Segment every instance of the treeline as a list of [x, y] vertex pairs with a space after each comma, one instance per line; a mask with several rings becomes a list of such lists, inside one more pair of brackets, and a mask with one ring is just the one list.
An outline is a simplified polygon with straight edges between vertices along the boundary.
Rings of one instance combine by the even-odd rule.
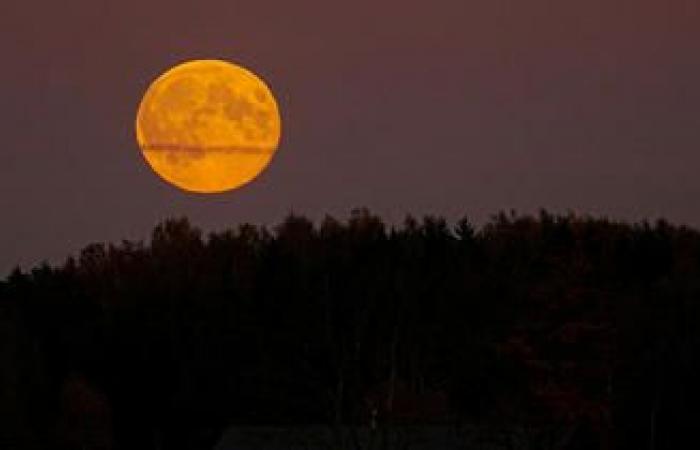
[[[628, 224], [602, 219], [541, 212], [537, 217], [500, 213], [477, 231], [466, 218], [452, 227], [440, 217], [407, 218], [402, 226], [392, 227], [362, 208], [342, 222], [330, 217], [317, 224], [293, 214], [273, 230], [247, 225], [205, 236], [185, 219], [167, 220], [154, 229], [149, 241], [91, 245], [59, 267], [43, 265], [25, 273], [16, 269], [0, 286], [0, 438], [17, 448], [58, 448], [191, 449], [212, 446], [223, 429], [232, 424], [361, 426], [377, 429], [403, 424], [470, 424], [479, 427], [518, 426], [562, 431], [560, 448], [685, 448], [694, 441], [700, 369], [700, 232], [664, 222]], [[543, 441], [538, 448], [556, 448]]]

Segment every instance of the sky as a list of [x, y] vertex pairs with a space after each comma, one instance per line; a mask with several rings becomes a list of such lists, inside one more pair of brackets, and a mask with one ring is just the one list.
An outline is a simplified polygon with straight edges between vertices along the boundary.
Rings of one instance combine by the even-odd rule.
[[[0, 168], [0, 277], [18, 264], [27, 268], [43, 260], [58, 262], [90, 243], [147, 239], [153, 226], [165, 218], [185, 216], [208, 232], [246, 222], [273, 226], [293, 211], [319, 221], [326, 213], [345, 218], [353, 207], [365, 206], [391, 222], [400, 222], [405, 215], [442, 214], [452, 221], [466, 214], [479, 224], [501, 210], [575, 212], [633, 221], [665, 217], [674, 222], [700, 227], [700, 3], [695, 0], [369, 0], [189, 1], [11, 0], [4, 2], [0, 26], [0, 51], [5, 59], [0, 74], [0, 129], [4, 138]], [[146, 164], [135, 141], [134, 122], [138, 104], [151, 81], [168, 68], [187, 59], [222, 58], [246, 66], [264, 78], [278, 97], [283, 123], [282, 143], [272, 163], [256, 181], [239, 190], [215, 196], [190, 195], [161, 181]]]

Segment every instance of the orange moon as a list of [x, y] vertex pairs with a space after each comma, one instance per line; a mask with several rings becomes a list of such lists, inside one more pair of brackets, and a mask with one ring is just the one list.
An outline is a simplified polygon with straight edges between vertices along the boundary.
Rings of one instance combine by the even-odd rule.
[[150, 166], [161, 178], [185, 191], [201, 193], [218, 193], [238, 188], [252, 181], [268, 166], [278, 147], [281, 134], [281, 120], [278, 105], [271, 90], [262, 79], [243, 67], [221, 60], [195, 60], [180, 64], [168, 70], [155, 80], [147, 90], [139, 106], [136, 121], [136, 137], [143, 156]]

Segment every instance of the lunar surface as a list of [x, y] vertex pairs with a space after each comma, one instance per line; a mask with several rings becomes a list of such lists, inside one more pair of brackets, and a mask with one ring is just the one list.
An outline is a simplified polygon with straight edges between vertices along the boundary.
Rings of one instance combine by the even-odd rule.
[[181, 64], [167, 71], [153, 82], [146, 92], [137, 112], [136, 129], [138, 143], [147, 162], [158, 175], [170, 183], [186, 191], [204, 193], [224, 192], [242, 186], [256, 178], [270, 162], [278, 146], [281, 132], [281, 121], [278, 107], [272, 92], [264, 82], [253, 73], [237, 65], [217, 60], [197, 60]]

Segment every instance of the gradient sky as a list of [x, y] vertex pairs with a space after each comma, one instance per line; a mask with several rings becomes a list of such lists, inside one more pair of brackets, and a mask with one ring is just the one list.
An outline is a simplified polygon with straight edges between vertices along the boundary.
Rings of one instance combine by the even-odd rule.
[[[478, 224], [502, 208], [534, 213], [540, 206], [559, 212], [569, 210], [631, 220], [661, 217], [698, 227], [700, 220], [700, 2], [676, 0], [395, 0], [195, 1], [10, 0], [3, 3], [0, 48], [4, 60], [0, 78], [0, 124], [4, 141], [0, 171], [0, 276], [19, 263], [26, 267], [44, 259], [57, 262], [91, 242], [147, 238], [153, 225], [165, 217], [185, 215], [207, 231], [243, 222], [274, 225], [292, 210], [319, 220], [326, 213], [345, 217], [353, 206], [366, 206], [393, 222], [408, 214], [438, 213], [454, 219], [467, 212]], [[272, 164], [257, 181], [238, 191], [210, 197], [186, 194], [161, 181], [146, 165], [135, 142], [133, 124], [138, 103], [149, 82], [175, 63], [198, 58], [227, 59], [247, 66], [265, 78], [279, 98], [284, 123], [283, 142]]]

